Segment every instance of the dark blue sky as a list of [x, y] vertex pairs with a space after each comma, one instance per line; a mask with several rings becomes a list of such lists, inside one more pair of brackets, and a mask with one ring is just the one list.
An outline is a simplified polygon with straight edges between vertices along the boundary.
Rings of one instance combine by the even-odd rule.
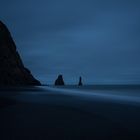
[[26, 1], [16, 0], [0, 0], [0, 19], [8, 26], [17, 45], [17, 48], [21, 55], [25, 64], [39, 80], [45, 83], [52, 83], [58, 74], [62, 73], [67, 83], [77, 83], [79, 75], [82, 75], [85, 83], [140, 83], [140, 62], [139, 64], [140, 56], [140, 0], [30, 0]]

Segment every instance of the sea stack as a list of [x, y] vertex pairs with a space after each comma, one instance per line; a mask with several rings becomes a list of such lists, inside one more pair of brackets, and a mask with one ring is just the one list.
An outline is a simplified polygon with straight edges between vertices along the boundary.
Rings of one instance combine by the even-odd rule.
[[61, 75], [59, 75], [55, 82], [56, 87], [57, 86], [61, 86], [65, 85], [63, 78], [63, 76]]
[[79, 81], [78, 86], [82, 86], [83, 85], [82, 81], [82, 77], [79, 77]]
[[41, 85], [39, 81], [34, 78], [31, 73], [24, 65], [19, 54], [16, 49], [16, 46], [8, 29], [5, 24], [0, 21], [0, 86], [15, 86], [22, 85], [20, 86], [29, 85]]

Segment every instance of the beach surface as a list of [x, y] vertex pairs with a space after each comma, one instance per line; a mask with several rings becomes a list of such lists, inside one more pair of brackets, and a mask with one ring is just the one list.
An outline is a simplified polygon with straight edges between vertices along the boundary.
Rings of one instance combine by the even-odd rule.
[[81, 87], [73, 86], [61, 87], [45, 86], [40, 87], [36, 87], [6, 88], [0, 88], [0, 140], [50, 140], [54, 139], [69, 140], [116, 140], [132, 139], [130, 140], [140, 139], [140, 88], [117, 87], [107, 88], [94, 88], [91, 86], [85, 86]]

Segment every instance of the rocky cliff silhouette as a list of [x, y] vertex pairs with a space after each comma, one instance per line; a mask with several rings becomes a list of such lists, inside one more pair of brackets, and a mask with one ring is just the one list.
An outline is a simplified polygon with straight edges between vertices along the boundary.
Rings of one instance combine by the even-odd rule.
[[0, 86], [4, 86], [9, 85], [7, 86], [20, 85], [40, 85], [40, 82], [33, 77], [31, 73], [24, 65], [19, 54], [16, 49], [16, 46], [14, 42], [8, 29], [4, 23], [0, 21]]

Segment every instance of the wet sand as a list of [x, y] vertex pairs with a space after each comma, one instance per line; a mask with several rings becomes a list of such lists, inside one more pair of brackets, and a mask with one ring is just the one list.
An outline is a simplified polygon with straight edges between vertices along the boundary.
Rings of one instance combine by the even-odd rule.
[[38, 88], [33, 87], [31, 88], [27, 88], [1, 89], [0, 92], [0, 140], [50, 140], [54, 139], [69, 140], [116, 140], [132, 139], [130, 140], [140, 139], [140, 104], [139, 100], [134, 100], [130, 101], [123, 98], [118, 97], [113, 99], [114, 96], [104, 96], [98, 93], [91, 95], [81, 91], [81, 90], [65, 89], [49, 87]]

